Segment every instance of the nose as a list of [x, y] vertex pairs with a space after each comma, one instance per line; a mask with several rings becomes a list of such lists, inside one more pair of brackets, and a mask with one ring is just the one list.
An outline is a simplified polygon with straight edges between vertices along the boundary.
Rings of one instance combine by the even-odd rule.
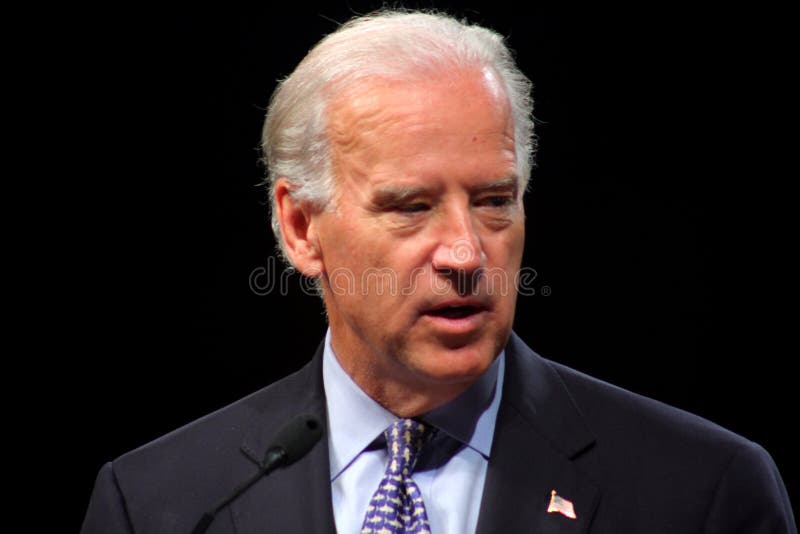
[[440, 224], [440, 238], [432, 260], [434, 270], [444, 274], [470, 274], [480, 270], [486, 264], [486, 259], [479, 236], [476, 231], [468, 208], [454, 209]]

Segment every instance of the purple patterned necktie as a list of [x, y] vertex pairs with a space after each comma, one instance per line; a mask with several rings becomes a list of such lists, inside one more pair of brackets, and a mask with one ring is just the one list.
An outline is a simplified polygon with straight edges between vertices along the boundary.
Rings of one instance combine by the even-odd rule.
[[429, 522], [420, 490], [411, 476], [423, 446], [429, 441], [433, 434], [432, 429], [421, 423], [410, 419], [401, 419], [392, 424], [384, 433], [389, 454], [389, 461], [385, 474], [371, 500], [362, 527], [361, 534], [430, 534]]

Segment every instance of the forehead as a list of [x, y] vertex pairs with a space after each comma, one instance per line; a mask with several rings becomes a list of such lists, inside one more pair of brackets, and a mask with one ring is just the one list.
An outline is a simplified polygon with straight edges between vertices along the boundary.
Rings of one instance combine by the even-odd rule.
[[473, 153], [484, 157], [494, 147], [503, 151], [513, 150], [513, 124], [508, 99], [498, 78], [491, 70], [470, 69], [437, 74], [434, 78], [419, 77], [406, 81], [367, 78], [358, 86], [331, 98], [328, 109], [328, 136], [335, 162], [357, 157], [360, 163], [370, 165], [385, 160], [399, 160], [413, 155], [418, 160], [427, 153], [440, 155], [448, 151]]

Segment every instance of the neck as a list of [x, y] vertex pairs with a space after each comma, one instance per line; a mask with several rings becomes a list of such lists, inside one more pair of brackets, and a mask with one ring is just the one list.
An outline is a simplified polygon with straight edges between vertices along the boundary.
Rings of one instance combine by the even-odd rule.
[[[341, 367], [364, 393], [386, 409], [399, 417], [412, 418], [424, 414], [448, 403], [466, 391], [480, 376], [450, 381], [436, 380], [413, 374], [395, 359], [390, 357], [379, 357], [354, 348], [360, 345], [343, 343], [332, 332], [331, 341], [331, 348]], [[366, 354], [354, 354], [362, 351]]]

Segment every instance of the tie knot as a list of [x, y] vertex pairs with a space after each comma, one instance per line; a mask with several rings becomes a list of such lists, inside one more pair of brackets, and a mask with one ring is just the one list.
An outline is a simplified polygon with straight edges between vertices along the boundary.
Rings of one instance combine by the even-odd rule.
[[390, 461], [388, 471], [395, 475], [408, 476], [412, 473], [423, 448], [433, 435], [433, 428], [412, 419], [400, 419], [392, 424], [384, 433], [386, 438]]

